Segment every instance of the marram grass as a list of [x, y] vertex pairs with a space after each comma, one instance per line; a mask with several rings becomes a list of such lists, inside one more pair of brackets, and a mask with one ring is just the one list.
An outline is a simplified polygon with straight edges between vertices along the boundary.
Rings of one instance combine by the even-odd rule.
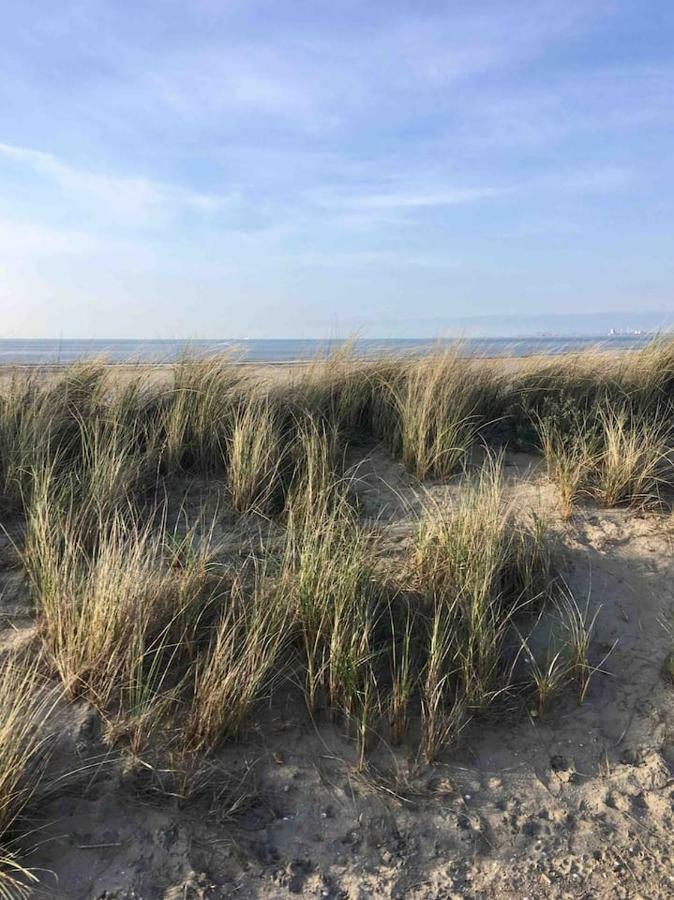
[[[83, 697], [98, 711], [107, 740], [163, 774], [174, 770], [176, 791], [184, 796], [201, 760], [260, 724], [259, 710], [280, 695], [297, 697], [311, 717], [328, 716], [353, 740], [358, 768], [376, 742], [413, 743], [418, 754], [430, 762], [457, 741], [468, 721], [521, 692], [516, 667], [528, 653], [527, 624], [556, 597], [563, 625], [546, 655], [530, 660], [530, 686], [541, 716], [571, 679], [583, 700], [596, 667], [589, 663], [594, 616], [570, 596], [560, 595], [551, 553], [552, 537], [544, 519], [514, 508], [504, 487], [503, 445], [542, 453], [566, 518], [579, 502], [644, 505], [668, 503], [672, 484], [674, 343], [662, 341], [616, 358], [599, 352], [513, 362], [465, 359], [458, 346], [419, 358], [356, 359], [347, 351], [299, 370], [290, 380], [267, 378], [224, 357], [182, 359], [167, 378], [140, 371], [119, 379], [100, 360], [67, 368], [60, 373], [13, 373], [0, 380], [0, 501], [16, 537], [34, 601], [42, 653], [39, 662], [14, 659], [0, 663], [0, 838], [14, 830], [37, 782], [53, 695], [44, 687], [43, 665], [68, 699]], [[407, 549], [393, 558], [386, 550], [386, 526], [359, 511], [357, 474], [346, 475], [348, 454], [356, 447], [381, 442], [421, 485], [417, 533]], [[222, 510], [209, 521], [204, 508], [182, 507], [176, 526], [172, 496], [194, 484], [227, 500], [227, 520], [241, 530], [238, 550], [224, 549]], [[22, 896], [31, 878], [5, 848], [0, 866], [0, 894]], [[422, 484], [429, 479], [458, 482], [451, 504], [438, 503]], [[493, 442], [480, 467], [475, 449]]]

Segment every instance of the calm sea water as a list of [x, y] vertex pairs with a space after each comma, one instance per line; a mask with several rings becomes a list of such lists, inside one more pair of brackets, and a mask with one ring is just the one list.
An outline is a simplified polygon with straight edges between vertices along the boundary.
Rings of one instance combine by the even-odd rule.
[[[242, 361], [278, 363], [310, 359], [340, 347], [344, 341], [294, 340], [253, 340], [243, 341], [221, 340], [49, 340], [0, 339], [0, 364], [63, 364], [94, 357], [103, 357], [113, 363], [169, 363], [186, 353], [204, 355], [229, 351]], [[639, 348], [652, 339], [646, 335], [623, 336], [484, 338], [461, 341], [462, 352], [469, 355], [525, 357], [536, 354], [556, 354], [598, 346], [608, 350]], [[361, 340], [353, 342], [355, 353], [365, 355], [424, 352], [442, 342], [421, 339], [383, 340]]]

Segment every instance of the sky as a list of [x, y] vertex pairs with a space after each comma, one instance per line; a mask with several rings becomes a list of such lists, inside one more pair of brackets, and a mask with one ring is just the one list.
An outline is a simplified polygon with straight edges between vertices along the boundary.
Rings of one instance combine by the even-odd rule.
[[456, 317], [618, 313], [671, 315], [674, 310], [674, 4], [667, 0], [481, 0], [477, 2], [411, 0], [86, 0], [4, 2], [0, 35], [0, 337], [236, 338], [348, 336], [421, 337], [445, 334]]

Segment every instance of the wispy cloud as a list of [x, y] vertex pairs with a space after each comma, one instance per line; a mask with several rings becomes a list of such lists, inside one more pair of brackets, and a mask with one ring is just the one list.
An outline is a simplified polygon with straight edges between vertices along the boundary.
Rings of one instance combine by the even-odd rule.
[[376, 44], [394, 60], [401, 76], [407, 71], [422, 81], [437, 87], [451, 85], [494, 71], [504, 72], [516, 65], [526, 64], [540, 56], [553, 44], [573, 38], [603, 18], [609, 6], [601, 1], [592, 5], [575, 0], [561, 4], [547, 0], [530, 0], [524, 3], [518, 2], [471, 4], [461, 9], [437, 9], [435, 14], [410, 16], [399, 24], [382, 32]]
[[230, 198], [197, 192], [179, 186], [169, 185], [150, 179], [95, 172], [73, 166], [50, 153], [20, 146], [0, 143], [0, 157], [27, 168], [59, 188], [64, 194], [106, 215], [123, 218], [130, 224], [139, 224], [150, 221], [157, 216], [171, 216], [190, 210], [208, 213], [220, 210], [230, 202]]
[[426, 190], [397, 190], [378, 193], [365, 193], [333, 198], [333, 203], [351, 208], [369, 210], [410, 210], [436, 207], [459, 206], [503, 195], [506, 189], [488, 187], [476, 188], [441, 188]]
[[291, 60], [263, 45], [233, 48], [226, 54], [207, 45], [190, 51], [181, 49], [141, 76], [139, 87], [161, 104], [170, 107], [187, 120], [218, 114], [234, 113], [250, 118], [260, 116], [276, 117], [289, 120], [316, 117], [320, 114], [316, 89], [310, 80], [304, 79]]
[[394, 271], [402, 269], [454, 269], [460, 264], [458, 260], [447, 256], [420, 253], [407, 249], [392, 250], [313, 252], [288, 253], [283, 257], [278, 257], [274, 260], [280, 264], [284, 260], [301, 267], [324, 269], [353, 269], [382, 268]]
[[500, 78], [544, 56], [550, 49], [587, 32], [612, 13], [607, 0], [589, 4], [583, 0], [535, 0], [486, 3], [420, 6], [412, 3], [373, 4], [355, 14], [351, 3], [316, 9], [316, 15], [307, 16], [302, 5], [228, 4], [207, 11], [199, 28], [199, 18], [183, 14], [186, 26], [180, 31], [146, 30], [119, 17], [120, 34], [110, 34], [110, 12], [103, 3], [103, 23], [95, 36], [103, 70], [114, 71], [114, 83], [107, 77], [87, 89], [87, 97], [105, 109], [96, 109], [96, 116], [123, 113], [142, 126], [173, 116], [172, 131], [199, 123], [207, 135], [259, 136], [260, 125], [281, 126], [286, 134], [339, 135], [354, 128], [370, 130], [383, 122], [414, 118], [414, 113], [441, 112], [451, 97], [468, 83], [482, 84], [490, 76]]
[[[583, 190], [594, 191], [622, 189], [634, 180], [634, 171], [625, 167], [608, 165], [570, 170], [555, 171], [518, 180], [513, 179], [501, 185], [461, 187], [439, 182], [434, 185], [403, 185], [378, 191], [365, 190], [348, 192], [332, 191], [317, 192], [310, 195], [312, 202], [318, 206], [351, 216], [355, 222], [361, 215], [364, 221], [385, 221], [377, 216], [413, 213], [422, 214], [426, 211], [454, 207], [459, 207], [526, 194], [548, 194], [556, 191]], [[393, 218], [391, 222], [400, 221]]]
[[102, 249], [105, 245], [95, 235], [75, 229], [47, 227], [32, 223], [16, 220], [0, 219], [0, 259], [14, 259], [18, 257], [26, 257], [30, 259], [43, 256], [84, 255]]

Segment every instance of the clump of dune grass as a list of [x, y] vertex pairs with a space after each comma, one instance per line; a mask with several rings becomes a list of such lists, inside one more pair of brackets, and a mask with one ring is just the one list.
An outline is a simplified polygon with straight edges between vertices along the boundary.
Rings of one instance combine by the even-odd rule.
[[23, 556], [39, 611], [39, 627], [49, 661], [60, 677], [68, 697], [85, 696], [102, 713], [110, 742], [123, 741], [136, 756], [154, 745], [192, 769], [196, 756], [210, 753], [221, 739], [237, 734], [263, 688], [269, 684], [273, 668], [286, 642], [291, 609], [265, 565], [250, 563], [231, 573], [217, 563], [212, 530], [199, 523], [183, 531], [168, 531], [164, 514], [148, 515], [142, 523], [135, 511], [117, 511], [111, 518], [99, 519], [95, 542], [83, 542], [79, 526], [81, 510], [50, 505], [49, 493], [37, 496], [30, 510]]
[[[527, 639], [520, 637], [522, 651], [524, 655], [530, 680], [535, 692], [536, 707], [531, 711], [531, 715], [543, 719], [552, 699], [568, 684], [570, 672], [568, 643], [551, 631], [548, 638], [544, 656], [533, 652]], [[540, 614], [532, 631], [542, 622]]]
[[556, 586], [557, 578], [555, 569], [557, 561], [547, 519], [544, 515], [531, 510], [527, 511], [520, 509], [512, 511], [512, 522], [511, 544], [506, 563], [501, 574], [501, 583], [504, 596], [515, 598], [526, 598], [527, 603], [540, 604], [547, 601], [551, 596]]
[[575, 502], [582, 493], [587, 490], [589, 481], [598, 464], [600, 444], [596, 429], [587, 417], [581, 419], [575, 418], [572, 423], [564, 423], [550, 416], [537, 421], [537, 430], [541, 448], [545, 459], [548, 476], [556, 486], [559, 493], [560, 512], [565, 519], [570, 518]]
[[[54, 508], [47, 493], [37, 497], [29, 512], [23, 559], [37, 604], [40, 630], [49, 660], [59, 675], [68, 696], [84, 695], [112, 720], [127, 712], [134, 719], [143, 705], [138, 702], [140, 695], [155, 696], [164, 685], [166, 668], [176, 665], [175, 646], [184, 654], [192, 646], [195, 625], [219, 589], [218, 578], [212, 576], [209, 566], [211, 550], [207, 539], [183, 566], [171, 565], [164, 555], [165, 546], [161, 530], [155, 528], [151, 516], [144, 525], [133, 516], [115, 515], [109, 520], [101, 520], [93, 547], [83, 541], [78, 526], [79, 511]], [[136, 720], [145, 728], [147, 716]]]
[[222, 602], [219, 617], [212, 627], [207, 649], [199, 654], [190, 672], [191, 694], [187, 716], [181, 728], [184, 751], [190, 754], [210, 753], [223, 738], [236, 736], [246, 722], [252, 707], [279, 673], [279, 662], [288, 640], [290, 621], [290, 608], [277, 593], [276, 584], [267, 571], [264, 563], [250, 559], [251, 574], [244, 569], [234, 580]]
[[169, 473], [195, 468], [203, 474], [223, 472], [227, 463], [227, 441], [232, 427], [232, 415], [241, 392], [250, 386], [248, 375], [242, 367], [235, 364], [229, 354], [202, 358], [186, 355], [175, 366], [172, 385], [163, 392], [157, 415], [163, 465]]
[[602, 405], [598, 414], [602, 446], [592, 480], [591, 493], [604, 506], [613, 506], [623, 502], [634, 504], [644, 504], [657, 498], [659, 488], [671, 474], [672, 434], [671, 414], [666, 417], [661, 413], [655, 417], [646, 417], [630, 408]]
[[382, 700], [377, 679], [375, 668], [372, 664], [366, 664], [363, 675], [359, 679], [359, 684], [356, 691], [356, 705], [351, 711], [351, 720], [355, 728], [357, 752], [356, 771], [361, 772], [365, 770], [367, 753], [377, 735], [377, 727], [382, 713]]
[[660, 335], [639, 350], [616, 355], [614, 365], [617, 370], [615, 380], [623, 396], [629, 398], [630, 404], [641, 413], [652, 416], [671, 403], [674, 390], [674, 339], [670, 336]]
[[432, 609], [428, 617], [429, 621], [426, 643], [426, 659], [420, 687], [421, 693], [421, 740], [420, 751], [428, 762], [434, 761], [439, 752], [450, 747], [457, 741], [460, 730], [466, 719], [466, 701], [457, 683], [459, 664], [455, 630], [458, 622], [458, 602], [456, 598], [450, 599], [442, 594], [435, 594], [432, 599]]
[[249, 398], [240, 400], [232, 413], [231, 430], [227, 438], [228, 486], [233, 508], [240, 513], [254, 509], [267, 513], [278, 501], [280, 470], [283, 460], [284, 453], [276, 406], [268, 394], [254, 394]]
[[[492, 368], [461, 357], [459, 348], [453, 348], [407, 363], [398, 375], [383, 383], [390, 396], [379, 413], [379, 423], [394, 452], [399, 448], [403, 464], [421, 481], [429, 475], [442, 478], [452, 475], [465, 460], [478, 432], [478, 427], [494, 415], [500, 388], [498, 377]], [[385, 421], [387, 415], [394, 418], [392, 425]]]
[[30, 494], [33, 470], [45, 465], [58, 463], [59, 467], [67, 467], [77, 463], [81, 454], [81, 422], [90, 420], [97, 415], [104, 397], [104, 366], [99, 360], [67, 367], [59, 376], [50, 377], [43, 372], [15, 373], [0, 392], [0, 486], [5, 499], [19, 503]]
[[591, 414], [594, 407], [606, 397], [623, 396], [616, 381], [617, 368], [611, 355], [592, 351], [576, 352], [541, 358], [535, 357], [521, 361], [508, 380], [505, 403], [509, 411], [510, 424], [516, 435], [521, 437], [520, 443], [529, 446], [536, 444], [536, 426], [543, 420], [551, 420], [564, 432], [575, 427]]
[[510, 430], [518, 443], [530, 446], [536, 442], [535, 426], [540, 419], [551, 418], [563, 433], [576, 425], [579, 418], [591, 422], [602, 407], [618, 410], [627, 406], [642, 419], [658, 419], [671, 405], [674, 394], [674, 340], [670, 337], [660, 337], [638, 350], [619, 353], [604, 352], [600, 345], [589, 350], [541, 358], [537, 356], [519, 363], [506, 381], [503, 398]]
[[[597, 665], [590, 663], [590, 652], [596, 624], [601, 607], [591, 612], [589, 594], [583, 606], [567, 586], [562, 583], [555, 586], [553, 597], [553, 614], [543, 622], [543, 609], [539, 614], [527, 638], [520, 637], [521, 645], [536, 698], [536, 707], [531, 714], [543, 718], [548, 709], [551, 700], [570, 684], [575, 685], [579, 706], [585, 700], [591, 679], [596, 673], [603, 672], [602, 666], [613, 650], [615, 643]], [[535, 631], [543, 623], [549, 630], [545, 654], [541, 656], [532, 651], [530, 643]]]
[[44, 429], [47, 419], [38, 415], [35, 408], [38, 391], [35, 373], [28, 376], [13, 373], [0, 392], [0, 493], [5, 504], [19, 499], [29, 476], [30, 468], [34, 466], [44, 439]]
[[656, 499], [660, 488], [671, 476], [671, 418], [661, 410], [654, 414], [640, 412], [624, 399], [613, 402], [603, 399], [589, 413], [576, 415], [566, 421], [550, 416], [538, 420], [538, 434], [549, 475], [559, 490], [561, 512], [566, 519], [571, 515], [574, 503], [582, 494], [597, 499], [603, 506], [614, 506], [622, 503], [645, 504]]
[[12, 839], [18, 821], [37, 790], [49, 748], [49, 726], [57, 699], [56, 693], [47, 683], [42, 672], [42, 661], [38, 655], [32, 659], [6, 656], [0, 663], [0, 896], [10, 899], [28, 897], [38, 880], [37, 876], [22, 865], [12, 845]]
[[293, 440], [289, 445], [286, 466], [290, 470], [287, 478], [286, 505], [289, 516], [294, 524], [310, 521], [312, 517], [320, 519], [334, 503], [341, 504], [345, 510], [350, 481], [343, 477], [344, 462], [337, 429], [334, 424], [317, 418], [308, 413], [293, 420]]
[[576, 685], [579, 705], [584, 703], [592, 676], [597, 672], [601, 671], [601, 667], [612, 651], [613, 646], [597, 666], [590, 665], [589, 653], [598, 615], [602, 607], [598, 607], [591, 614], [589, 594], [583, 607], [568, 589], [563, 591], [560, 600], [562, 623], [568, 657], [569, 672]]
[[348, 717], [354, 713], [363, 687], [362, 678], [372, 655], [372, 636], [379, 614], [379, 600], [375, 576], [376, 554], [376, 532], [360, 522], [349, 501], [350, 481], [334, 472], [334, 432], [309, 417], [299, 427], [295, 473], [287, 501], [284, 555], [279, 576], [292, 610], [305, 672], [305, 694], [309, 710], [314, 712], [321, 697], [332, 711], [340, 710]]
[[449, 725], [457, 725], [466, 713], [483, 709], [510, 686], [511, 673], [505, 661], [504, 648], [515, 614], [543, 599], [549, 574], [549, 557], [545, 530], [539, 521], [519, 519], [505, 501], [502, 492], [502, 459], [490, 459], [477, 476], [467, 480], [456, 505], [450, 511], [431, 502], [422, 519], [412, 561], [412, 581], [427, 605], [427, 660], [422, 689], [422, 706], [425, 732], [423, 742], [427, 756], [434, 756], [440, 746], [452, 738]]
[[383, 697], [379, 683], [379, 655], [388, 651], [378, 643], [378, 633], [384, 614], [383, 597], [377, 574], [378, 537], [376, 529], [361, 522], [351, 504], [352, 478], [341, 475], [338, 430], [335, 424], [306, 412], [294, 422], [295, 442], [292, 451], [292, 472], [286, 501], [283, 555], [276, 576], [277, 602], [285, 603], [295, 640], [307, 708], [312, 716], [324, 707], [332, 718], [341, 717], [351, 730], [357, 746], [358, 768], [364, 766], [365, 754], [377, 729], [382, 710]]
[[414, 649], [413, 645], [415, 632], [419, 624], [419, 618], [415, 606], [407, 601], [399, 614], [393, 602], [388, 603], [388, 616], [390, 627], [389, 669], [391, 685], [388, 700], [388, 720], [391, 743], [395, 745], [402, 742], [406, 734], [408, 726], [410, 704], [416, 685], [418, 674], [415, 668]]
[[346, 440], [370, 431], [373, 385], [373, 376], [388, 365], [387, 360], [372, 360], [355, 356], [353, 344], [347, 342], [344, 346], [326, 356], [316, 358], [297, 373], [284, 393], [286, 402], [300, 415], [307, 415], [316, 421], [331, 425], [341, 440]]
[[414, 560], [419, 586], [442, 607], [443, 615], [436, 609], [433, 619], [443, 640], [449, 641], [452, 654], [452, 665], [464, 673], [463, 691], [479, 706], [484, 703], [494, 679], [498, 654], [501, 602], [499, 576], [506, 562], [509, 545], [508, 517], [504, 514], [497, 476], [483, 472], [475, 484], [463, 488], [463, 495], [452, 515], [439, 510], [429, 519], [422, 519]]
[[37, 372], [16, 374], [0, 390], [0, 492], [5, 502], [26, 510], [47, 472], [61, 499], [104, 516], [123, 501], [129, 503], [156, 481], [157, 455], [153, 446], [155, 431], [149, 409], [152, 404], [152, 393], [145, 384], [144, 375], [134, 376], [122, 385], [116, 384], [101, 362], [69, 367], [60, 375]]
[[[59, 460], [33, 472], [32, 484], [33, 500], [26, 503], [28, 510], [35, 503], [46, 501], [63, 510], [70, 510], [73, 523], [77, 522], [77, 531], [82, 540], [91, 544], [95, 541], [101, 523], [113, 520], [123, 510], [130, 511], [140, 507], [144, 495], [157, 484], [156, 473], [156, 458], [147, 448], [141, 452], [137, 447], [137, 432], [134, 426], [125, 427], [112, 418], [80, 422], [81, 442], [80, 457], [77, 464], [64, 470], [59, 468]], [[46, 491], [50, 499], [39, 496]]]
[[356, 520], [345, 499], [324, 495], [310, 508], [289, 509], [285, 553], [282, 575], [295, 617], [305, 672], [305, 692], [308, 708], [314, 711], [322, 694], [329, 709], [342, 711], [348, 716], [352, 714], [357, 704], [363, 674], [372, 653], [372, 637], [378, 614], [375, 569], [375, 535]]

